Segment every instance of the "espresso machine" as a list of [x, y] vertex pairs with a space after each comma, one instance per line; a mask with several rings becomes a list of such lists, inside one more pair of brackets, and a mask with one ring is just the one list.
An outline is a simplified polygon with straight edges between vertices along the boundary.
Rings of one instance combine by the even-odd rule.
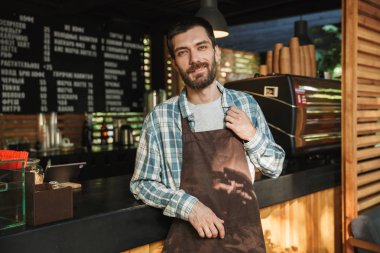
[[319, 163], [335, 161], [340, 159], [341, 135], [341, 85], [339, 81], [291, 75], [272, 75], [235, 81], [225, 84], [225, 87], [245, 92], [253, 96], [258, 103], [262, 110], [276, 143], [283, 147], [286, 153], [286, 161], [292, 163], [293, 168], [301, 167], [305, 161], [311, 162], [312, 161]]

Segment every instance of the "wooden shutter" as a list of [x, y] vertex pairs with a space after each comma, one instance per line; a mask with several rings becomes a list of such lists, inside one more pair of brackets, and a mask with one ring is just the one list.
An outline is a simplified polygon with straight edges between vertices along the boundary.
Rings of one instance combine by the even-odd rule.
[[347, 243], [349, 235], [349, 225], [352, 219], [356, 217], [360, 211], [371, 207], [380, 203], [380, 0], [344, 0], [343, 5], [343, 46], [342, 54], [343, 70], [342, 89], [343, 99], [342, 152], [342, 181], [343, 203], [343, 239], [345, 252], [354, 252]]

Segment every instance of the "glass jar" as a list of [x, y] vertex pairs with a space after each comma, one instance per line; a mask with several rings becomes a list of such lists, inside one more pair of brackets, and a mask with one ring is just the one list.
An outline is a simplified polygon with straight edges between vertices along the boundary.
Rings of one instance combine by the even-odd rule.
[[43, 168], [39, 165], [39, 161], [41, 160], [34, 158], [29, 158], [27, 162], [26, 171], [34, 173], [35, 179], [35, 184], [42, 184], [43, 182], [44, 177]]

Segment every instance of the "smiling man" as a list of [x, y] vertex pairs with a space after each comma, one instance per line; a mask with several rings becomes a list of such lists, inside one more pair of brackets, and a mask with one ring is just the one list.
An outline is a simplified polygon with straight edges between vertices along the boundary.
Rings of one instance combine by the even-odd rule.
[[216, 44], [212, 29], [209, 23], [203, 19], [194, 17], [176, 23], [170, 30], [167, 36], [168, 48], [172, 58], [173, 66], [179, 73], [186, 85], [179, 95], [157, 106], [145, 119], [137, 152], [135, 171], [131, 181], [131, 190], [136, 198], [151, 206], [163, 209], [163, 214], [175, 218], [164, 244], [164, 252], [265, 252], [265, 247], [258, 205], [253, 185], [256, 168], [269, 177], [277, 177], [281, 174], [284, 155], [282, 148], [275, 143], [260, 108], [251, 95], [224, 88], [216, 79], [216, 69], [221, 57], [220, 49]]

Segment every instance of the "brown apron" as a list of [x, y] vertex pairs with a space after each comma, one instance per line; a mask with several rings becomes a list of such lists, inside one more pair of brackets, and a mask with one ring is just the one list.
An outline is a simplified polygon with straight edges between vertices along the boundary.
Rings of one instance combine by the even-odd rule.
[[[174, 219], [164, 244], [164, 252], [170, 253], [197, 252], [207, 252], [214, 253], [225, 252], [238, 253], [265, 252], [265, 247], [257, 199], [254, 190], [245, 155], [245, 151], [242, 142], [229, 130], [225, 129], [201, 132], [192, 132], [186, 119], [182, 119], [183, 161], [180, 186], [185, 192], [198, 198], [203, 204], [207, 206], [220, 218], [224, 220], [225, 238], [201, 238], [189, 222], [178, 219]], [[247, 193], [252, 199], [242, 198], [238, 191], [226, 192], [221, 186], [235, 184], [239, 185], [238, 189]]]

